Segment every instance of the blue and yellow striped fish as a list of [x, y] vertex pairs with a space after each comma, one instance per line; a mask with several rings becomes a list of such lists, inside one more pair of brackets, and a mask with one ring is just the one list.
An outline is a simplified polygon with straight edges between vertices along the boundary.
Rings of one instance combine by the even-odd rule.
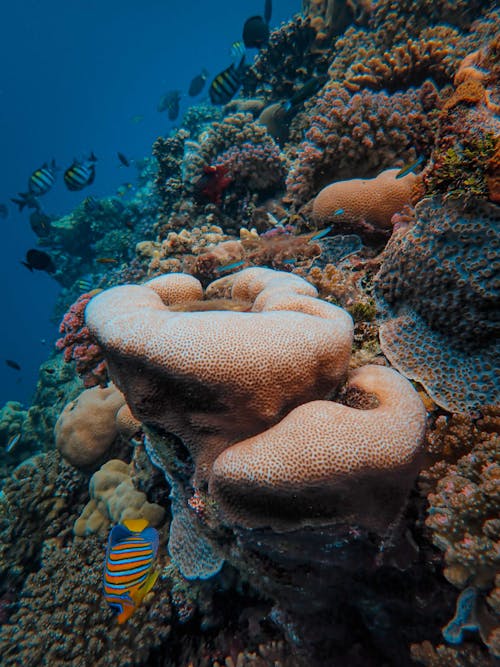
[[125, 520], [126, 521], [113, 527], [109, 536], [104, 571], [104, 596], [109, 605], [117, 614], [118, 623], [122, 624], [129, 619], [156, 582], [160, 571], [156, 569], [156, 559], [159, 541], [158, 532], [143, 519]]
[[73, 164], [64, 172], [64, 181], [69, 191], [78, 191], [92, 184], [95, 178], [95, 162], [98, 160], [92, 152], [87, 161], [74, 160]]
[[38, 196], [45, 194], [51, 189], [55, 181], [57, 168], [54, 160], [52, 160], [51, 164], [45, 163], [39, 168], [34, 171], [29, 178], [28, 185], [29, 193], [33, 195]]
[[238, 66], [233, 63], [227, 68], [218, 74], [213, 80], [209, 89], [209, 96], [212, 103], [216, 105], [223, 105], [228, 103], [234, 96], [240, 87], [242, 83], [245, 66], [245, 56], [243, 55]]

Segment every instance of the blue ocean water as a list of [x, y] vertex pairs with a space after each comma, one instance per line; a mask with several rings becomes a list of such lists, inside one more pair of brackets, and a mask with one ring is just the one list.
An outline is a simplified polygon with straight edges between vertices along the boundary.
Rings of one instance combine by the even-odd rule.
[[[28, 0], [1, 4], [0, 12], [0, 126], [2, 153], [0, 204], [8, 205], [9, 217], [1, 221], [0, 271], [3, 299], [2, 327], [0, 333], [0, 404], [13, 399], [28, 405], [36, 383], [39, 365], [46, 357], [57, 336], [57, 326], [50, 320], [59, 285], [45, 272], [30, 273], [20, 262], [29, 248], [36, 247], [36, 237], [29, 225], [29, 209], [20, 213], [9, 199], [26, 190], [29, 174], [53, 157], [61, 168], [66, 168], [75, 157], [83, 158], [93, 151], [98, 158], [95, 183], [81, 192], [69, 192], [64, 185], [61, 171], [55, 186], [42, 200], [44, 210], [55, 217], [67, 214], [88, 195], [99, 197], [112, 195], [121, 184], [130, 180], [133, 173], [120, 166], [116, 153], [120, 151], [135, 160], [149, 155], [155, 139], [176, 125], [156, 110], [160, 97], [171, 88], [183, 91], [179, 120], [191, 101], [186, 95], [190, 80], [205, 66], [212, 77], [227, 65], [231, 44], [241, 38], [241, 27], [248, 16], [263, 12], [262, 0], [245, 0], [237, 3], [227, 0], [176, 2], [161, 0], [136, 1], [52, 0], [47, 3]], [[273, 27], [291, 16], [301, 8], [299, 1], [277, 0], [273, 4]], [[4, 359], [14, 359], [22, 368], [21, 372], [6, 366]]]

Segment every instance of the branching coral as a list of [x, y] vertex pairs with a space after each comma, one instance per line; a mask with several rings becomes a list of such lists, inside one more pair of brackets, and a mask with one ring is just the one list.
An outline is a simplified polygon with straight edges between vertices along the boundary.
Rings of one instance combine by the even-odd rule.
[[271, 193], [284, 185], [285, 163], [278, 147], [263, 125], [254, 122], [251, 114], [237, 113], [226, 117], [223, 121], [213, 123], [202, 140], [199, 153], [192, 161], [191, 168], [195, 173], [187, 172], [184, 179], [188, 182], [194, 182], [204, 166], [208, 165], [224, 168], [231, 181], [230, 189], [239, 195], [257, 193]]
[[303, 204], [323, 186], [332, 181], [359, 176], [369, 177], [388, 167], [394, 167], [396, 160], [411, 160], [415, 151], [427, 153], [432, 139], [433, 123], [432, 100], [437, 101], [437, 92], [429, 81], [419, 90], [411, 89], [403, 93], [390, 94], [383, 92], [364, 91], [351, 95], [339, 84], [331, 84], [324, 88], [315, 105], [310, 110], [311, 124], [299, 149], [297, 157], [287, 177], [287, 196], [297, 206]]
[[71, 305], [60, 324], [59, 331], [64, 336], [56, 341], [57, 350], [64, 350], [64, 362], [76, 361], [76, 372], [82, 377], [85, 387], [89, 388], [97, 385], [105, 386], [108, 378], [106, 365], [100, 348], [91, 337], [87, 328], [84, 323], [84, 310], [94, 293], [85, 293], [79, 297], [75, 303]]
[[62, 548], [55, 543], [45, 545], [39, 571], [28, 576], [21, 593], [18, 610], [0, 632], [0, 652], [4, 667], [13, 667], [19, 665], [49, 665], [59, 667], [70, 664], [85, 667], [106, 667], [118, 664], [146, 664], [151, 653], [170, 636], [172, 612], [165, 583], [159, 580], [150, 601], [146, 600], [124, 626], [118, 626], [102, 596], [102, 569], [105, 546], [102, 541], [92, 537]]
[[18, 466], [4, 484], [0, 500], [0, 529], [2, 536], [0, 543], [0, 568], [2, 593], [8, 585], [15, 584], [24, 577], [25, 573], [31, 570], [38, 558], [42, 542], [50, 538], [67, 538], [70, 532], [72, 522], [81, 508], [87, 481], [84, 475], [62, 460], [58, 453], [51, 452], [30, 458]]

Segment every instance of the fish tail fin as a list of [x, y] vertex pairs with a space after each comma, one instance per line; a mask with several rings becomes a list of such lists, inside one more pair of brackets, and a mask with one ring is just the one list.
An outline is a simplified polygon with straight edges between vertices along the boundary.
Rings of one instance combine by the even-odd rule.
[[31, 265], [24, 261], [19, 262], [24, 266], [31, 272], [33, 272], [33, 267]]
[[11, 201], [17, 205], [19, 211], [23, 211], [23, 210], [27, 204], [27, 197], [28, 197], [27, 193], [19, 193], [17, 198], [11, 198]]
[[267, 24], [269, 24], [271, 19], [272, 13], [272, 0], [265, 0], [264, 14], [264, 18]]
[[89, 161], [93, 162], [97, 162], [97, 158], [94, 153], [93, 151], [92, 151], [88, 159]]
[[136, 609], [136, 606], [131, 604], [123, 604], [121, 612], [118, 614], [117, 619], [118, 624], [120, 625], [124, 623], [132, 616]]

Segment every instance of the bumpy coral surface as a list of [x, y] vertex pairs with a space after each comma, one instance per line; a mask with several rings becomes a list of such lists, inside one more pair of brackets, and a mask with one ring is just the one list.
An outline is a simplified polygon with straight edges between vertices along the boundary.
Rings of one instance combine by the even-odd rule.
[[164, 509], [157, 504], [148, 502], [145, 494], [135, 488], [131, 476], [131, 465], [119, 460], [111, 460], [104, 464], [91, 478], [89, 489], [91, 499], [84, 509], [82, 514], [75, 523], [74, 529], [75, 535], [82, 536], [98, 533], [105, 535], [111, 524], [120, 523], [127, 519], [145, 519], [153, 526], [157, 526], [162, 523], [164, 516]]
[[153, 599], [142, 604], [125, 626], [118, 626], [101, 594], [104, 542], [95, 538], [89, 538], [82, 542], [61, 548], [55, 543], [45, 545], [39, 570], [28, 576], [20, 596], [18, 609], [8, 624], [3, 626], [0, 632], [0, 652], [4, 667], [47, 665], [58, 667], [73, 665], [83, 667], [98, 667], [146, 664], [151, 651], [167, 639], [170, 633], [171, 610], [168, 593], [161, 581], [157, 582]]
[[384, 233], [391, 229], [391, 219], [393, 215], [401, 211], [410, 202], [412, 190], [416, 178], [414, 174], [410, 173], [403, 177], [395, 178], [400, 170], [392, 169], [381, 172], [375, 179], [354, 179], [332, 183], [321, 190], [316, 196], [313, 203], [313, 216], [319, 227], [333, 224], [333, 232], [347, 224], [355, 228], [359, 232], [367, 231]]
[[363, 366], [350, 376], [348, 387], [377, 397], [378, 407], [367, 410], [360, 410], [328, 401], [312, 401], [295, 409], [276, 425], [261, 434], [226, 449], [215, 461], [210, 483], [210, 490], [218, 500], [226, 516], [236, 524], [254, 527], [270, 525], [276, 526], [297, 525], [301, 519], [338, 520], [371, 528], [385, 525], [401, 505], [420, 465], [418, 455], [425, 427], [426, 415], [422, 402], [410, 384], [395, 371], [379, 366]]
[[498, 388], [495, 378], [495, 367], [499, 349], [499, 335], [500, 289], [495, 276], [498, 269], [500, 241], [498, 207], [487, 204], [477, 204], [471, 212], [464, 210], [462, 200], [443, 202], [437, 198], [423, 200], [417, 206], [417, 222], [408, 232], [394, 236], [389, 245], [380, 271], [376, 280], [376, 293], [379, 305], [389, 318], [380, 327], [381, 348], [393, 365], [409, 377], [422, 383], [437, 404], [449, 410], [461, 412], [496, 401]]
[[[87, 323], [106, 351], [112, 372], [124, 391], [131, 409], [144, 421], [179, 435], [195, 461], [197, 487], [209, 480], [210, 490], [219, 500], [225, 520], [241, 525], [297, 525], [304, 521], [357, 518], [372, 526], [388, 523], [387, 514], [394, 514], [414, 477], [425, 421], [425, 409], [411, 385], [393, 370], [366, 366], [351, 379], [358, 390], [376, 394], [380, 407], [364, 412], [318, 399], [326, 397], [344, 377], [350, 354], [352, 321], [345, 311], [316, 299], [316, 291], [309, 283], [292, 275], [265, 269], [251, 269], [220, 279], [207, 288], [207, 295], [230, 289], [231, 298], [251, 302], [251, 312], [172, 312], [177, 290], [192, 286], [196, 294], [196, 280], [181, 274], [160, 277], [142, 286], [117, 288], [99, 296], [87, 309]], [[366, 510], [366, 496], [392, 497], [392, 502], [369, 503]], [[354, 480], [365, 491], [355, 496], [346, 492]], [[211, 396], [210, 404], [203, 397]]]
[[98, 463], [110, 448], [118, 433], [116, 422], [117, 413], [124, 404], [125, 400], [122, 393], [111, 383], [107, 388], [95, 387], [84, 390], [77, 399], [67, 404], [55, 425], [56, 446], [66, 460], [76, 467], [90, 467]]
[[351, 95], [340, 84], [332, 83], [324, 88], [310, 111], [310, 125], [287, 177], [287, 192], [290, 199], [296, 206], [302, 205], [323, 186], [337, 179], [375, 176], [381, 169], [394, 167], [397, 160], [405, 161], [414, 159], [414, 147], [419, 151], [427, 152], [431, 139], [434, 114], [431, 110], [437, 99], [437, 92], [432, 83], [428, 82], [418, 90], [413, 89], [391, 95], [385, 92], [364, 91]]
[[103, 293], [92, 301], [86, 314], [87, 324], [104, 347], [115, 380], [126, 395], [133, 413], [143, 422], [155, 424], [180, 436], [195, 460], [199, 482], [207, 478], [208, 468], [220, 452], [230, 443], [262, 431], [292, 409], [306, 400], [323, 397], [337, 386], [346, 373], [352, 336], [352, 320], [345, 311], [316, 299], [316, 289], [304, 280], [290, 274], [261, 269], [249, 269], [239, 273], [232, 288], [232, 297], [253, 302], [252, 312], [175, 312], [170, 310], [172, 294], [184, 283], [193, 285], [195, 278], [181, 274], [165, 275], [142, 286], [123, 286]]

